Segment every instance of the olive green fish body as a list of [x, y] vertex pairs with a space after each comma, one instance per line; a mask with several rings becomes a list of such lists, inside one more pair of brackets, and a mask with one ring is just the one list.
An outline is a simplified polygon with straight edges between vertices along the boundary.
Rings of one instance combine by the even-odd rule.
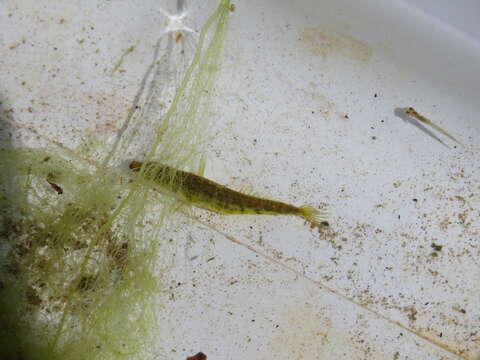
[[[326, 221], [321, 217], [321, 213], [317, 210], [309, 206], [303, 206], [299, 207], [278, 201], [271, 200], [253, 196], [234, 190], [210, 180], [192, 173], [176, 169], [154, 162], [145, 163], [144, 177], [152, 181], [152, 185], [162, 191], [173, 194], [176, 197], [187, 203], [222, 214], [247, 214], [296, 215], [304, 218], [316, 225], [324, 224]], [[134, 171], [140, 171], [143, 163], [135, 161], [130, 163], [130, 168]]]

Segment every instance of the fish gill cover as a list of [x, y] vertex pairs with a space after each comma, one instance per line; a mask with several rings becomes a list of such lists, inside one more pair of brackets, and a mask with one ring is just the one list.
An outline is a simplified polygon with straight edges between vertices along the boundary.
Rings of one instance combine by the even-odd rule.
[[[157, 327], [156, 310], [162, 303], [162, 278], [172, 262], [168, 244], [168, 229], [176, 225], [171, 216], [179, 208], [179, 203], [152, 191], [142, 185], [140, 176], [133, 177], [120, 169], [129, 158], [153, 159], [177, 168], [191, 167], [200, 159], [208, 136], [208, 111], [230, 9], [230, 0], [221, 0], [219, 5], [203, 25], [190, 52], [184, 51], [183, 46], [194, 41], [188, 28], [170, 28], [158, 39], [153, 60], [144, 77], [130, 113], [112, 146], [102, 144], [101, 138], [93, 149], [69, 149], [54, 141], [44, 148], [3, 148], [0, 154], [0, 359], [136, 359], [158, 358], [161, 349], [156, 349], [154, 339]], [[180, 33], [184, 42], [179, 42]]]

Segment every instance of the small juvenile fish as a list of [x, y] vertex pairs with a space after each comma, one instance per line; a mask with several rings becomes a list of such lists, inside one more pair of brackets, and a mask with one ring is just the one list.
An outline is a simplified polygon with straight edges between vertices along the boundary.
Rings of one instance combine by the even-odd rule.
[[452, 140], [461, 145], [464, 146], [464, 145], [449, 133], [434, 123], [429, 119], [419, 113], [412, 107], [408, 107], [403, 109], [406, 114], [413, 117], [422, 122], [428, 125], [429, 125]]
[[[245, 194], [231, 189], [198, 175], [166, 166], [156, 162], [149, 162], [145, 164], [144, 178], [152, 181], [154, 186], [161, 190], [171, 194], [177, 198], [187, 203], [215, 212], [223, 214], [260, 214], [283, 215], [294, 215], [302, 217], [316, 227], [328, 226], [328, 222], [323, 213], [308, 205], [298, 207], [285, 203], [266, 199]], [[141, 170], [143, 162], [133, 161], [129, 165], [130, 169], [136, 172]]]

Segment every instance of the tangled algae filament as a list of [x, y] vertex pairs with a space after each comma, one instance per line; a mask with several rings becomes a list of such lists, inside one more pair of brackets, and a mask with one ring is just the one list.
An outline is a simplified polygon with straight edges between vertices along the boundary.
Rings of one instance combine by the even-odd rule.
[[[154, 246], [134, 233], [125, 230], [125, 217], [131, 216], [128, 206], [122, 216], [112, 218], [112, 208], [119, 205], [117, 199], [122, 190], [119, 186], [112, 186], [112, 180], [106, 175], [91, 183], [95, 170], [71, 165], [70, 161], [36, 150], [16, 150], [2, 151], [2, 175], [7, 174], [15, 179], [16, 184], [2, 192], [11, 194], [12, 190], [22, 198], [7, 199], [8, 203], [2, 205], [2, 236], [3, 248], [7, 251], [2, 272], [2, 323], [1, 350], [14, 358], [75, 358], [80, 347], [85, 358], [95, 358], [100, 352], [111, 351], [122, 341], [124, 351], [136, 351], [139, 345], [138, 340], [125, 338], [140, 330], [127, 327], [141, 323], [146, 324], [147, 298], [156, 291]], [[52, 191], [46, 180], [47, 176], [53, 173], [63, 190], [62, 194]], [[132, 311], [132, 306], [138, 306], [140, 311]], [[14, 168], [17, 163], [22, 165], [20, 169]], [[59, 338], [53, 348], [55, 336]]]
[[[117, 166], [123, 161], [122, 154], [136, 151], [132, 144], [147, 144], [145, 159], [158, 159], [180, 169], [201, 153], [205, 139], [198, 131], [207, 115], [209, 99], [212, 93], [215, 71], [219, 66], [220, 51], [230, 8], [229, 0], [222, 0], [200, 31], [196, 49], [181, 81], [175, 85], [170, 107], [161, 113], [144, 113], [125, 125], [118, 142], [101, 157], [93, 159], [83, 151], [72, 151], [54, 144], [49, 150], [25, 148], [4, 149], [0, 151], [0, 359], [146, 359], [160, 356], [153, 340], [156, 327], [155, 313], [162, 290], [161, 274], [165, 272], [170, 264], [166, 242], [167, 220], [177, 207], [173, 201], [147, 202], [148, 188], [142, 187], [138, 179], [126, 180]], [[151, 139], [141, 135], [154, 134]]]

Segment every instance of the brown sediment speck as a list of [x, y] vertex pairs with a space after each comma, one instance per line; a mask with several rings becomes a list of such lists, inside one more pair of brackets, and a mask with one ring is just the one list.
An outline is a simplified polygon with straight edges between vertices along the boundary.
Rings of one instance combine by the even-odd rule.
[[414, 322], [417, 320], [417, 316], [416, 318], [418, 312], [415, 307], [416, 306], [410, 305], [412, 306], [405, 306], [403, 309], [407, 314], [408, 319], [413, 322]]
[[63, 194], [63, 188], [57, 184], [52, 182], [47, 179], [47, 181], [50, 185], [59, 195]]
[[206, 360], [207, 358], [207, 357], [204, 353], [200, 352], [192, 356], [186, 358], [188, 359], [185, 360]]
[[435, 243], [432, 243], [431, 246], [434, 250], [439, 252], [440, 251], [442, 250], [443, 246], [444, 245], [439, 245]]
[[32, 286], [28, 286], [25, 292], [25, 295], [28, 303], [31, 305], [36, 306], [40, 305], [42, 301], [38, 295], [37, 291]]
[[349, 36], [329, 28], [307, 27], [299, 35], [299, 41], [304, 48], [313, 55], [325, 58], [336, 54], [359, 61], [366, 62], [371, 59], [373, 52], [369, 46]]

